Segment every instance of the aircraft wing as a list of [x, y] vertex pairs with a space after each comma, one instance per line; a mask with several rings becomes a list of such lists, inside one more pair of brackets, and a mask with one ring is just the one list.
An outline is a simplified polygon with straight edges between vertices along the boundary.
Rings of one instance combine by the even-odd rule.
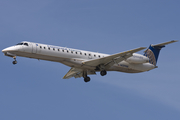
[[[120, 62], [128, 58], [129, 57], [131, 57], [133, 53], [137, 52], [146, 48], [147, 47], [139, 47], [141, 48], [134, 49], [127, 51], [123, 52], [108, 56], [101, 58], [88, 61], [86, 61], [82, 63], [83, 65], [97, 67], [99, 65], [104, 65], [105, 67], [105, 69], [110, 67], [116, 63]], [[71, 68], [68, 72], [63, 78], [64, 79], [68, 79], [72, 77], [78, 78], [79, 77], [83, 77], [83, 69], [77, 68]], [[87, 75], [97, 74], [96, 73], [96, 71], [94, 70], [87, 70]]]
[[141, 47], [127, 51], [123, 52], [108, 56], [101, 58], [88, 61], [83, 62], [83, 65], [90, 66], [94, 66], [103, 65], [107, 67], [105, 68], [111, 67], [113, 64], [118, 63], [132, 56], [133, 53], [137, 52], [146, 48], [147, 47]]
[[[63, 78], [64, 79], [68, 79], [72, 77], [78, 78], [79, 77], [83, 77], [83, 69], [75, 68], [71, 68], [68, 72]], [[88, 70], [87, 70], [87, 75], [97, 74], [94, 72], [96, 71]]]

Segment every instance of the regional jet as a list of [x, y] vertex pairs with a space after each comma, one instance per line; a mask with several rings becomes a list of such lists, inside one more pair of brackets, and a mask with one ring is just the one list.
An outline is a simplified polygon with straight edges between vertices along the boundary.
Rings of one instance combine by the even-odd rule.
[[[6, 57], [7, 56], [14, 58], [13, 64], [17, 64], [16, 56], [31, 58], [37, 59], [40, 60], [45, 60], [49, 61], [58, 62], [68, 66], [71, 67], [71, 68], [63, 78], [64, 79], [68, 79], [74, 77], [74, 78], [78, 78], [83, 77], [85, 82], [89, 82], [91, 78], [87, 75], [94, 75], [97, 73], [95, 72], [100, 72], [101, 76], [105, 76], [107, 73], [107, 71], [116, 71], [128, 73], [138, 73], [148, 71], [158, 67], [156, 66], [160, 50], [168, 44], [172, 43], [177, 42], [177, 40], [173, 40], [171, 41], [162, 43], [154, 45], [151, 44], [147, 50], [146, 47], [141, 47], [134, 49], [126, 51], [111, 55], [100, 53], [81, 50], [70, 48], [44, 44], [30, 42], [24, 41], [13, 46], [6, 48], [2, 50], [2, 51]], [[144, 49], [146, 49], [143, 55], [135, 53], [137, 52]]]

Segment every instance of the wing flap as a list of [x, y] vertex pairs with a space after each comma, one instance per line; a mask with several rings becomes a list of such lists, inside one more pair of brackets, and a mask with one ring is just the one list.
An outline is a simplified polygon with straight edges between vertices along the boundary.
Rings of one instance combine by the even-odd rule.
[[109, 68], [115, 64], [117, 64], [122, 61], [132, 56], [132, 54], [128, 54], [130, 55], [125, 55], [122, 57], [118, 57], [114, 59], [105, 65], [105, 69]]
[[[68, 72], [63, 78], [64, 79], [68, 79], [72, 77], [78, 78], [83, 77], [83, 69], [75, 68], [71, 68]], [[91, 75], [96, 74], [95, 71], [89, 70], [85, 70], [87, 71], [87, 75]]]
[[[96, 75], [96, 72], [95, 71], [87, 70], [87, 75]], [[83, 72], [79, 73], [81, 74], [77, 74], [73, 77], [78, 78], [83, 77]]]
[[68, 72], [63, 78], [64, 79], [68, 79], [75, 76], [76, 75], [80, 74], [82, 71], [81, 69], [73, 68], [71, 68]]

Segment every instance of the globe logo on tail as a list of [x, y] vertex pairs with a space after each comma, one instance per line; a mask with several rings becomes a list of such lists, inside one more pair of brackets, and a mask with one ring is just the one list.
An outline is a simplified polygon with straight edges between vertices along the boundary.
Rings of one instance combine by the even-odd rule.
[[148, 48], [145, 52], [145, 56], [149, 58], [149, 63], [150, 63], [156, 66], [156, 59], [154, 53], [149, 49]]

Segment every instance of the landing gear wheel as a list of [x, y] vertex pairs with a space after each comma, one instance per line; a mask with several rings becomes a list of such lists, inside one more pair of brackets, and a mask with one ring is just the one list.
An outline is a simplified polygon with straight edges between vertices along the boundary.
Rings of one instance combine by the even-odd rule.
[[12, 57], [14, 58], [14, 61], [12, 62], [15, 66], [16, 63], [17, 65], [16, 56]]
[[17, 65], [17, 61], [16, 61], [11, 62], [15, 65], [16, 63]]
[[106, 70], [103, 70], [100, 72], [101, 76], [105, 76], [107, 74]]
[[89, 78], [88, 76], [84, 78], [84, 82], [89, 82], [90, 80], [90, 76]]

